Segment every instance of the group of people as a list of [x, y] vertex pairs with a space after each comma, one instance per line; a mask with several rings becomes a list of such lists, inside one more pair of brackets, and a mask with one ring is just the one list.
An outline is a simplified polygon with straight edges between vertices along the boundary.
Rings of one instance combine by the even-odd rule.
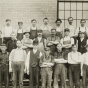
[[39, 28], [37, 28], [37, 22], [35, 19], [31, 20], [31, 24], [33, 24], [25, 30], [23, 28], [23, 22], [18, 22], [18, 30], [14, 29], [11, 25], [11, 20], [9, 19], [6, 20], [6, 27], [2, 28], [2, 29], [0, 32], [0, 88], [2, 88], [2, 84], [4, 80], [5, 84], [5, 88], [8, 88], [9, 86], [9, 72], [12, 76], [12, 80], [13, 88], [16, 88], [17, 86], [17, 81], [19, 78], [19, 87], [22, 88], [23, 88], [23, 81], [24, 73], [25, 73], [30, 76], [29, 77], [30, 83], [29, 81], [30, 88], [34, 88], [32, 87], [35, 86], [35, 88], [39, 88], [40, 84], [39, 85], [40, 78], [41, 76], [41, 87], [44, 88], [47, 86], [47, 88], [51, 88], [52, 80], [53, 78], [53, 86], [54, 88], [58, 88], [60, 86], [58, 83], [58, 79], [60, 79], [61, 83], [61, 88], [67, 88], [66, 79], [69, 79], [69, 84], [70, 88], [80, 88], [80, 75], [82, 78], [82, 88], [87, 88], [87, 78], [88, 64], [87, 60], [88, 56], [88, 28], [86, 27], [85, 26], [86, 21], [85, 19], [81, 19], [80, 22], [81, 26], [76, 29], [73, 25], [73, 21], [74, 21], [72, 17], [69, 17], [68, 20], [69, 25], [67, 25], [63, 30], [61, 27], [61, 23], [62, 23], [61, 19], [58, 19], [54, 22], [56, 23], [56, 27], [54, 28], [48, 24], [50, 19], [46, 18], [43, 19], [44, 25]]

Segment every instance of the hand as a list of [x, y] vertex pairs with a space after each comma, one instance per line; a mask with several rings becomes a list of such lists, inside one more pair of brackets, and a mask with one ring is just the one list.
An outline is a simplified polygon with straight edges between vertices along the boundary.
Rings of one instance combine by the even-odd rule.
[[27, 71], [27, 75], [29, 75], [29, 71]]

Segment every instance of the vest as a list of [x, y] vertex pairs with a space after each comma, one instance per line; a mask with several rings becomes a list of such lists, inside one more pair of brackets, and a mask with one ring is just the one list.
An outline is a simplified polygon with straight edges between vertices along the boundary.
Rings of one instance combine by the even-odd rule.
[[86, 48], [85, 47], [87, 43], [87, 39], [85, 37], [81, 43], [80, 37], [78, 40], [78, 51], [82, 53], [82, 54], [86, 52]]
[[38, 64], [36, 65], [39, 65], [39, 58], [38, 58], [40, 53], [37, 49], [37, 51], [34, 55], [33, 49], [31, 52], [30, 50], [30, 64], [31, 66], [33, 62], [34, 64], [34, 62]]
[[63, 53], [63, 52], [58, 53], [57, 51], [56, 56], [58, 59], [64, 58]]

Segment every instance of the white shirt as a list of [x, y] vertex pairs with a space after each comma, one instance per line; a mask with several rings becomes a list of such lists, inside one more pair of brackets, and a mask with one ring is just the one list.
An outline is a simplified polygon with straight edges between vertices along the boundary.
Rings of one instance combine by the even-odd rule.
[[71, 36], [65, 36], [65, 37], [61, 39], [61, 43], [63, 47], [63, 44], [64, 46], [63, 41], [69, 41], [70, 40], [71, 41], [71, 45], [74, 44], [74, 39], [72, 38], [69, 37]]
[[[28, 72], [29, 72], [30, 59], [30, 50], [27, 55], [27, 57], [26, 61], [25, 66]], [[34, 54], [37, 52], [37, 48], [36, 51], [34, 48], [33, 50]], [[39, 57], [43, 56], [42, 55], [42, 53], [40, 51]]]
[[57, 32], [62, 32], [62, 28], [57, 26], [56, 29]]
[[74, 36], [75, 35], [75, 31], [76, 29], [73, 25], [69, 25], [65, 27], [68, 28], [69, 28], [70, 32], [70, 37]]
[[78, 62], [82, 62], [81, 61], [80, 57], [81, 59], [81, 53], [79, 52], [72, 52], [68, 53], [68, 63], [71, 64], [78, 64]]
[[2, 28], [2, 31], [3, 37], [11, 37], [11, 33], [13, 33], [14, 32], [15, 34], [15, 29], [11, 26], [8, 27], [7, 25], [6, 27]]
[[[78, 36], [79, 31], [81, 31], [81, 32], [86, 32], [88, 36], [88, 28], [87, 27], [80, 27], [80, 28], [79, 27], [76, 29], [75, 35]], [[80, 30], [79, 29], [80, 29]]]
[[44, 25], [39, 28], [42, 30], [47, 30], [51, 31], [52, 27], [53, 26], [46, 25]]

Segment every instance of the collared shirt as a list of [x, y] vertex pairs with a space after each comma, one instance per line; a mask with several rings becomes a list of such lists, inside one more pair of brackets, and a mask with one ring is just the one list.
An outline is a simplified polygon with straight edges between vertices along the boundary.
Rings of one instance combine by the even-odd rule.
[[86, 27], [78, 27], [76, 30], [75, 35], [78, 36], [79, 31], [84, 32], [86, 32], [88, 36], [88, 28]]
[[[27, 55], [27, 57], [26, 61], [25, 66], [27, 69], [27, 71], [29, 71], [30, 59], [30, 50]], [[34, 55], [37, 51], [37, 49], [33, 49], [33, 50]], [[39, 57], [41, 58], [42, 54], [40, 51]]]
[[78, 64], [78, 62], [82, 62], [81, 61], [80, 57], [81, 59], [81, 53], [79, 52], [72, 52], [68, 53], [68, 63], [71, 64]]
[[25, 61], [26, 59], [26, 54], [25, 49], [24, 51], [21, 47], [20, 49], [18, 48], [14, 49], [13, 49], [10, 54], [9, 59], [10, 61], [14, 61], [18, 62], [21, 61]]
[[3, 37], [11, 37], [11, 33], [13, 33], [14, 32], [15, 34], [15, 29], [11, 26], [8, 27], [7, 25], [6, 27], [2, 28], [2, 31]]
[[71, 41], [71, 45], [74, 44], [74, 39], [69, 36], [65, 36], [65, 37], [61, 39], [61, 41], [62, 47], [64, 45], [63, 42], [64, 41]]
[[39, 28], [43, 30], [49, 30], [50, 32], [52, 28], [53, 27], [48, 25], [44, 25]]
[[76, 29], [73, 25], [69, 25], [65, 27], [68, 28], [69, 28], [70, 32], [70, 36], [74, 36], [75, 35], [75, 31]]

